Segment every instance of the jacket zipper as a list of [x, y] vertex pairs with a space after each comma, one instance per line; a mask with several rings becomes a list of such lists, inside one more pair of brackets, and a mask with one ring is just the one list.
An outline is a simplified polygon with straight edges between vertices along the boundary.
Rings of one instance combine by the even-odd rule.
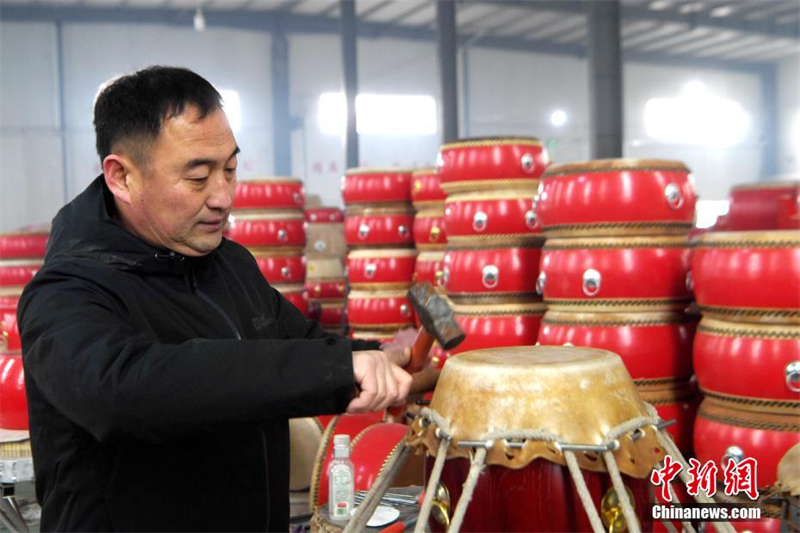
[[228, 325], [237, 340], [242, 340], [242, 338], [234, 323], [228, 314], [215, 302], [205, 293], [197, 287], [196, 279], [193, 271], [190, 275], [190, 282], [192, 290], [203, 300], [220, 314]]

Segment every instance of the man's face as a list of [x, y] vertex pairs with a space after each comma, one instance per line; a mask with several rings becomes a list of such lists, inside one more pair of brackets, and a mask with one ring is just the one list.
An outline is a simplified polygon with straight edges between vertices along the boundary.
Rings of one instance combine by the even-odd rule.
[[238, 148], [224, 112], [220, 108], [199, 119], [197, 109], [190, 106], [180, 115], [165, 121], [159, 134], [146, 156], [146, 161], [134, 167], [130, 188], [131, 204], [127, 223], [136, 234], [152, 244], [189, 256], [203, 256], [218, 247], [232, 206], [235, 186]]

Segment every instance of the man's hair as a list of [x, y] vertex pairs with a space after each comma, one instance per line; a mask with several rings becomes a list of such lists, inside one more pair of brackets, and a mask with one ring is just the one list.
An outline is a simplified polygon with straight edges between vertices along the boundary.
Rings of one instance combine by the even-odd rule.
[[222, 107], [221, 95], [208, 81], [188, 69], [163, 66], [152, 66], [136, 72], [119, 77], [103, 88], [96, 98], [94, 109], [94, 123], [96, 135], [96, 146], [101, 162], [114, 150], [123, 147], [141, 164], [146, 163], [147, 148], [158, 137], [163, 123], [168, 119], [179, 116], [187, 105], [196, 107], [201, 118]]

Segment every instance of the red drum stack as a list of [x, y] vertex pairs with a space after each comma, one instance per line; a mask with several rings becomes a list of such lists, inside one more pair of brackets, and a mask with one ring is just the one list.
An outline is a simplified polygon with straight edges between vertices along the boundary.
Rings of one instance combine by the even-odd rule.
[[347, 293], [347, 281], [343, 261], [346, 250], [343, 227], [344, 213], [338, 208], [323, 207], [305, 210], [307, 243], [305, 251], [307, 264], [306, 288], [309, 298], [310, 314], [323, 328], [332, 333], [345, 335], [347, 327], [345, 312], [345, 300]]
[[438, 161], [438, 172], [442, 189], [447, 195], [444, 214], [448, 240], [443, 262], [442, 281], [448, 296], [455, 304], [455, 315], [466, 334], [466, 339], [453, 353], [480, 348], [503, 347], [534, 344], [537, 339], [539, 323], [544, 311], [535, 287], [542, 246], [544, 239], [534, 212], [534, 199], [540, 178], [548, 163], [548, 155], [542, 143], [534, 138], [484, 138], [459, 141], [441, 146]]
[[305, 315], [309, 313], [307, 296], [304, 288], [306, 269], [303, 251], [306, 241], [303, 208], [305, 199], [302, 181], [286, 177], [272, 177], [237, 182], [233, 209], [225, 235], [229, 238], [248, 248], [255, 258], [262, 273], [272, 286]]
[[392, 337], [397, 330], [414, 326], [414, 312], [406, 293], [412, 282], [417, 253], [414, 247], [414, 211], [411, 204], [411, 189], [412, 171], [405, 169], [381, 169], [359, 168], [346, 171], [342, 184], [342, 194], [346, 209], [344, 225], [345, 240], [350, 250], [347, 257], [347, 278], [351, 288], [347, 301], [347, 317], [350, 327], [357, 332], [371, 332], [377, 336]]
[[728, 215], [719, 219], [715, 230], [732, 231], [741, 231], [795, 229], [800, 229], [800, 217], [797, 212], [800, 204], [800, 181], [776, 181], [734, 186], [731, 191]]
[[689, 169], [681, 163], [672, 161], [617, 159], [551, 166], [544, 175], [537, 199], [536, 216], [548, 239], [544, 247], [537, 286], [548, 308], [538, 337], [542, 345], [573, 345], [605, 349], [620, 355], [643, 398], [654, 405], [663, 419], [678, 421], [669, 430], [684, 454], [690, 452], [697, 399], [690, 381], [692, 374], [692, 345], [697, 319], [685, 311], [692, 301], [689, 232], [694, 224], [695, 194]]
[[[694, 363], [699, 385], [705, 396], [696, 421], [694, 443], [698, 459], [704, 462], [711, 460], [718, 465], [720, 482], [730, 460], [737, 463], [747, 458], [756, 458], [758, 488], [767, 493], [776, 480], [776, 466], [786, 452], [800, 441], [800, 230], [774, 230], [768, 231], [713, 232], [699, 236], [691, 261], [697, 303], [703, 315], [694, 344]], [[733, 209], [730, 222], [737, 224], [744, 219]]]
[[422, 169], [414, 172], [412, 176], [411, 189], [411, 196], [414, 207], [417, 211], [414, 223], [414, 237], [418, 254], [413, 277], [414, 282], [429, 281], [439, 292], [444, 293], [442, 272], [445, 248], [447, 243], [444, 216], [446, 194], [442, 191], [439, 177], [435, 169]]

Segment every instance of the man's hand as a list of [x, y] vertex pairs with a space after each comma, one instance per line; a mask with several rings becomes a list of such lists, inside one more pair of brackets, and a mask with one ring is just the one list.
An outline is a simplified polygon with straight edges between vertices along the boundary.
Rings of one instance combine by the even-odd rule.
[[389, 358], [391, 362], [403, 368], [409, 363], [411, 355], [411, 349], [417, 336], [417, 330], [413, 328], [407, 328], [397, 332], [393, 340], [382, 345], [381, 350], [385, 352]]
[[361, 389], [359, 395], [351, 401], [347, 408], [347, 413], [359, 413], [380, 411], [392, 405], [404, 402], [410, 390], [412, 379], [410, 375], [398, 366], [392, 363], [383, 351], [359, 351], [353, 353], [353, 364], [355, 380]]

